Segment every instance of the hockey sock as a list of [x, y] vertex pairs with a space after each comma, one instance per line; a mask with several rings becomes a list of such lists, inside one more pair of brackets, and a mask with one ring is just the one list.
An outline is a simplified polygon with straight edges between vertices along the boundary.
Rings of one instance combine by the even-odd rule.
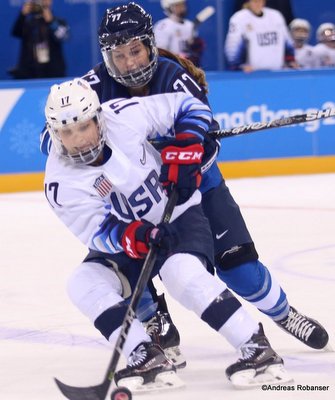
[[286, 294], [273, 276], [265, 266], [258, 260], [251, 262], [245, 263], [233, 268], [226, 270], [221, 270], [217, 269], [217, 274], [227, 285], [231, 289], [236, 293], [252, 304], [265, 314], [275, 321], [279, 321], [287, 316], [289, 309], [289, 305], [287, 299]]

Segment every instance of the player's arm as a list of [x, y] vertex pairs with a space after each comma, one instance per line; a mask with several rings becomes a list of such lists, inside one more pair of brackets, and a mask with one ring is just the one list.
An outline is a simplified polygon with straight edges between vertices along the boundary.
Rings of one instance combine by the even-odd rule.
[[[181, 204], [187, 201], [199, 187], [201, 182], [201, 165], [204, 152], [203, 142], [212, 120], [212, 114], [209, 107], [194, 97], [183, 93], [172, 93], [158, 96], [152, 96], [152, 99], [147, 101], [153, 101], [157, 104], [161, 104], [161, 109], [166, 111], [166, 121], [155, 118], [159, 123], [153, 123], [153, 128], [151, 131], [151, 135], [163, 134], [172, 135], [172, 139], [168, 141], [166, 145], [161, 152], [162, 164], [160, 177], [159, 179], [168, 195], [170, 195], [174, 187], [177, 188], [179, 195], [177, 204]], [[151, 115], [150, 120], [155, 121], [154, 115]], [[152, 111], [146, 111], [150, 114]], [[146, 107], [147, 110], [152, 108]]]
[[76, 183], [65, 183], [55, 175], [49, 173], [48, 163], [49, 165], [51, 155], [48, 160], [45, 184], [45, 195], [50, 205], [55, 213], [70, 230], [83, 244], [89, 248], [106, 253], [113, 254], [124, 251], [123, 244], [123, 233], [128, 225], [111, 212], [111, 207], [110, 203], [101, 198], [97, 191], [96, 197], [84, 189], [89, 182], [82, 181], [82, 187]]
[[134, 220], [128, 223], [121, 220], [113, 213], [111, 205], [98, 195], [95, 196], [85, 190], [85, 180], [82, 181], [82, 188], [76, 184], [70, 185], [63, 182], [55, 175], [49, 172], [49, 168], [47, 167], [45, 183], [45, 194], [48, 201], [53, 210], [60, 219], [81, 242], [86, 246], [91, 249], [111, 254], [119, 253], [124, 251], [130, 258], [144, 258], [149, 250], [149, 244], [151, 243], [160, 248], [161, 252], [169, 251], [174, 245], [176, 234], [169, 225], [162, 223], [156, 226], [149, 222], [144, 220]]
[[119, 126], [119, 130], [124, 129], [128, 134], [123, 136], [120, 145], [124, 152], [131, 151], [132, 142], [141, 144], [148, 139], [153, 141], [157, 138], [175, 139], [179, 133], [186, 133], [193, 137], [197, 137], [201, 141], [208, 130], [212, 120], [212, 113], [208, 106], [192, 96], [184, 93], [167, 93], [157, 95], [142, 97], [134, 97], [130, 99], [121, 98], [111, 100], [102, 104], [106, 121], [113, 126]]
[[224, 51], [228, 69], [233, 70], [238, 70], [242, 69], [246, 61], [247, 53], [247, 47], [245, 39], [243, 33], [243, 21], [237, 15], [233, 15], [230, 20], [229, 24], [229, 28], [225, 42]]
[[145, 124], [146, 137], [153, 140], [157, 135], [166, 137], [169, 139], [176, 139], [180, 135], [192, 137], [203, 141], [204, 136], [207, 132], [212, 121], [212, 113], [209, 107], [191, 94], [181, 93], [168, 93], [146, 97], [142, 98], [141, 105], [142, 112], [145, 112], [146, 118], [143, 119]]
[[123, 134], [121, 146], [124, 153], [131, 152], [136, 143], [142, 143], [148, 139], [154, 140], [165, 137], [167, 145], [162, 153], [163, 164], [160, 179], [166, 190], [167, 194], [170, 194], [174, 185], [178, 187], [179, 195], [178, 204], [184, 203], [194, 192], [199, 187], [201, 180], [201, 167], [204, 137], [207, 132], [212, 121], [212, 113], [208, 106], [193, 96], [177, 92], [179, 93], [168, 93], [140, 98], [134, 97], [130, 99], [116, 99], [103, 104], [104, 114], [107, 122], [128, 132], [128, 136]]

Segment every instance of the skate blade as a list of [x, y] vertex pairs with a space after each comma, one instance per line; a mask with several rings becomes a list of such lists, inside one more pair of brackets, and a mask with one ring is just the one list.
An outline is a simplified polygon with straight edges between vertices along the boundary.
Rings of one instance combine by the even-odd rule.
[[179, 348], [179, 346], [175, 346], [175, 347], [166, 348], [165, 347], [164, 352], [167, 358], [169, 358], [177, 369], [181, 369], [186, 367], [186, 361]]
[[289, 383], [293, 382], [292, 378], [287, 372], [282, 364], [278, 364], [270, 366], [262, 372], [257, 374], [254, 369], [237, 372], [230, 377], [230, 380], [236, 389], [242, 389], [258, 388], [265, 384], [270, 385]]
[[143, 379], [140, 377], [135, 377], [125, 378], [118, 381], [118, 386], [124, 386], [130, 390], [131, 392], [136, 394], [156, 391], [171, 390], [182, 388], [186, 385], [177, 375], [174, 371], [169, 371], [167, 372], [163, 372], [157, 375], [154, 382], [143, 384]]

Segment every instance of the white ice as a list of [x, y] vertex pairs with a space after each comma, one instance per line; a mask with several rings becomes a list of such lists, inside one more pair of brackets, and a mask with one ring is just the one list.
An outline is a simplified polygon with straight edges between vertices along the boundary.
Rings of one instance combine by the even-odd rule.
[[[53, 382], [53, 376], [70, 385], [85, 386], [101, 383], [112, 351], [95, 329], [71, 304], [65, 292], [65, 284], [70, 271], [85, 257], [86, 249], [67, 230], [51, 211], [42, 193], [0, 194], [0, 233], [1, 253], [0, 276], [0, 400], [59, 400], [63, 398]], [[259, 252], [261, 261], [271, 269], [287, 293], [291, 304], [301, 311], [319, 320], [328, 330], [331, 343], [335, 349], [334, 331], [335, 327], [334, 306], [335, 280], [335, 174], [230, 180], [228, 185], [240, 205]], [[245, 305], [255, 317], [262, 322], [274, 348], [283, 356], [287, 370], [294, 377], [293, 391], [263, 391], [259, 389], [237, 391], [231, 387], [224, 374], [225, 368], [237, 358], [237, 354], [219, 335], [168, 297], [171, 313], [182, 337], [182, 350], [187, 359], [188, 367], [180, 372], [180, 376], [186, 383], [186, 388], [179, 391], [134, 396], [134, 400], [199, 400], [300, 399], [327, 400], [335, 398], [335, 353], [310, 349], [282, 331], [270, 320], [248, 304]], [[316, 385], [329, 386], [328, 390], [319, 392], [298, 390], [298, 385]]]

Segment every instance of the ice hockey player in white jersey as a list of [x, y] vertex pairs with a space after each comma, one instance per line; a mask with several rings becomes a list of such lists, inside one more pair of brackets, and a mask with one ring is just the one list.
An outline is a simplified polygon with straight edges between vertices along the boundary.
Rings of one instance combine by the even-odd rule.
[[242, 70], [246, 72], [250, 72], [256, 70], [279, 70], [286, 67], [293, 68], [297, 67], [294, 57], [294, 48], [284, 19], [282, 15], [279, 11], [265, 7], [265, 0], [248, 0], [244, 8], [236, 13], [230, 18], [229, 25], [229, 30], [225, 42], [225, 53], [228, 70]]
[[317, 64], [316, 56], [314, 50], [314, 46], [307, 44], [310, 38], [311, 32], [311, 25], [306, 19], [296, 18], [290, 23], [289, 27], [291, 36], [294, 44], [295, 52], [295, 59], [301, 69], [309, 69], [316, 68]]
[[[209, 108], [194, 97], [180, 92], [137, 98], [111, 100], [101, 105], [95, 91], [81, 78], [52, 86], [45, 109], [47, 124], [53, 143], [45, 170], [45, 194], [53, 210], [74, 235], [89, 247], [89, 253], [81, 265], [74, 270], [67, 285], [69, 297], [82, 313], [86, 315], [107, 340], [114, 342], [119, 332], [127, 307], [127, 302], [136, 283], [150, 243], [157, 248], [158, 257], [154, 267], [154, 275], [158, 273], [169, 293], [186, 308], [193, 311], [207, 324], [227, 339], [232, 346], [241, 350], [242, 357], [226, 369], [226, 375], [237, 386], [248, 387], [259, 384], [259, 380], [279, 383], [289, 380], [281, 359], [270, 346], [262, 327], [244, 310], [239, 301], [227, 288], [226, 284], [207, 271], [213, 260], [213, 240], [209, 225], [201, 209], [200, 178], [200, 163], [203, 150], [201, 138], [208, 128], [212, 118]], [[122, 351], [128, 359], [127, 367], [116, 372], [115, 382], [136, 392], [156, 388], [167, 389], [182, 385], [175, 372], [175, 368], [158, 344], [153, 343], [140, 322], [135, 318]], [[176, 187], [179, 195], [170, 223], [159, 223], [173, 183]], [[174, 145], [170, 143], [159, 154], [145, 138], [155, 135], [174, 137]]]
[[315, 52], [317, 60], [317, 67], [326, 67], [335, 68], [335, 25], [332, 23], [322, 23], [318, 28], [316, 34], [318, 44], [315, 47]]
[[204, 44], [202, 39], [198, 37], [198, 33], [194, 22], [186, 18], [187, 12], [187, 7], [186, 0], [161, 0], [161, 5], [167, 17], [157, 22], [154, 26], [154, 33], [157, 47], [167, 50], [177, 55], [191, 60], [195, 65], [199, 66], [202, 53], [204, 48]]

